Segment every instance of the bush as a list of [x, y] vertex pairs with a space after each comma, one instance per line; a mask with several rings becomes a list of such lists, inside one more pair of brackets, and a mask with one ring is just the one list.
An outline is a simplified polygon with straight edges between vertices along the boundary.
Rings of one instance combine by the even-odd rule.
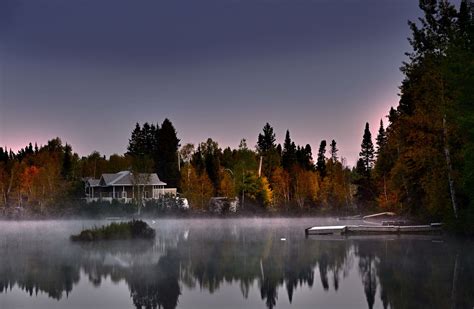
[[71, 235], [70, 239], [73, 241], [89, 241], [108, 240], [112, 240], [143, 239], [155, 239], [155, 230], [151, 228], [148, 224], [143, 221], [139, 220], [131, 220], [133, 221], [118, 223], [112, 223], [108, 225], [101, 227], [96, 227], [92, 229], [88, 229], [83, 231], [77, 235]]

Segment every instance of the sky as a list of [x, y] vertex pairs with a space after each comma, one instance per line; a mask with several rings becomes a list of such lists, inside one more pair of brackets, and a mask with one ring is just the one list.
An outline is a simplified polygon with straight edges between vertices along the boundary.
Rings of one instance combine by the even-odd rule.
[[416, 19], [420, 13], [416, 0], [118, 0], [1, 0], [0, 5], [0, 145], [17, 150], [31, 141], [40, 145], [57, 136], [69, 144], [82, 156], [96, 150], [103, 154], [124, 153], [132, 130], [137, 122], [161, 123], [167, 117], [174, 124], [182, 145], [189, 142], [197, 144], [211, 137], [222, 147], [237, 147], [243, 137], [253, 149], [258, 135], [267, 121], [274, 127], [278, 142], [282, 143], [287, 129], [295, 143], [300, 145], [311, 144], [315, 156], [321, 140], [336, 140], [340, 154], [352, 166], [357, 160], [365, 124], [369, 121], [374, 141], [381, 118], [385, 118], [391, 106], [397, 106], [399, 87], [403, 77], [399, 70], [410, 48], [407, 38], [411, 35], [406, 21]]

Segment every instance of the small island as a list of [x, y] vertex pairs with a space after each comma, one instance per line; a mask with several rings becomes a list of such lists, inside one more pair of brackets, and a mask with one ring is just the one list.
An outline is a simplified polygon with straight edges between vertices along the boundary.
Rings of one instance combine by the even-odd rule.
[[73, 241], [83, 241], [87, 242], [91, 241], [114, 240], [144, 239], [154, 239], [156, 234], [154, 229], [153, 229], [145, 222], [141, 220], [133, 220], [128, 222], [112, 223], [108, 225], [100, 227], [95, 227], [91, 229], [87, 229], [76, 235], [71, 235], [70, 239]]

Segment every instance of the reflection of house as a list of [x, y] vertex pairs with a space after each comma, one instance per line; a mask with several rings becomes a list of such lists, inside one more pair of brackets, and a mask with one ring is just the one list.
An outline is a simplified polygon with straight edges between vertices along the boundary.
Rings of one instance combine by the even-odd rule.
[[86, 201], [89, 202], [101, 200], [111, 202], [112, 200], [116, 200], [124, 202], [130, 202], [139, 195], [145, 199], [157, 199], [161, 196], [168, 194], [176, 195], [176, 188], [165, 188], [166, 184], [162, 181], [161, 181], [156, 173], [146, 173], [134, 174], [129, 171], [122, 171], [115, 174], [104, 174], [98, 179], [89, 178], [85, 182], [85, 191]]

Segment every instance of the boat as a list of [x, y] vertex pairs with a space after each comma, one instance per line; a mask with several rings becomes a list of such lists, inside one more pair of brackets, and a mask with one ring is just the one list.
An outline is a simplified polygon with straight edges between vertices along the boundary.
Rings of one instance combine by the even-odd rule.
[[359, 213], [358, 215], [350, 216], [338, 217], [339, 222], [340, 221], [351, 220], [361, 220], [362, 218], [362, 217]]
[[392, 217], [397, 215], [393, 212], [381, 212], [383, 213], [378, 213], [370, 215], [365, 216], [361, 219], [373, 219], [387, 217]]

